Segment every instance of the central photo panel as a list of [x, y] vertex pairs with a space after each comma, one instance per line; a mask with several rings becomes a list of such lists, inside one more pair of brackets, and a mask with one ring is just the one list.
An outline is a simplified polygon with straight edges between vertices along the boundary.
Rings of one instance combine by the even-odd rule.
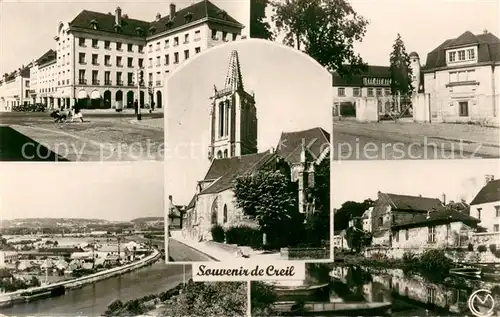
[[331, 74], [313, 59], [298, 51], [269, 41], [254, 39], [244, 39], [211, 48], [182, 65], [171, 74], [166, 82], [165, 149], [165, 190], [167, 198], [165, 220], [166, 260], [170, 262], [228, 261], [236, 258], [268, 261], [283, 260], [330, 261], [333, 255], [330, 249], [331, 224], [330, 191], [331, 116], [332, 112]]

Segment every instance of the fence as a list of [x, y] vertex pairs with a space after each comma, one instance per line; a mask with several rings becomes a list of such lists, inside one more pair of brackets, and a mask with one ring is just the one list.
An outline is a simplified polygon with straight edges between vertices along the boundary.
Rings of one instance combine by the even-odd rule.
[[355, 118], [359, 121], [370, 121], [393, 120], [404, 118], [411, 118], [413, 115], [413, 106], [411, 97], [396, 95], [386, 95], [384, 96], [362, 97], [352, 97], [339, 99], [334, 102], [333, 111], [333, 116], [340, 118]]

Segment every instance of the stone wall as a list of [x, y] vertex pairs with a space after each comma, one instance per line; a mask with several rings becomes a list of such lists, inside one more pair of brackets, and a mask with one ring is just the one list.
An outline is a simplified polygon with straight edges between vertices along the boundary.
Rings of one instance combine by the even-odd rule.
[[331, 258], [330, 254], [330, 250], [327, 248], [281, 248], [280, 253], [282, 260], [309, 260], [313, 259], [322, 260], [328, 260]]

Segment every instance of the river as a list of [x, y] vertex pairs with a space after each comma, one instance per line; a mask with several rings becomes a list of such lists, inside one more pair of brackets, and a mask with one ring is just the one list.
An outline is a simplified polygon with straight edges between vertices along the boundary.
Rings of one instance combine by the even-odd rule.
[[160, 293], [172, 288], [185, 280], [186, 282], [191, 276], [191, 266], [171, 264], [167, 265], [162, 259], [150, 265], [145, 267], [122, 275], [87, 285], [79, 289], [74, 289], [69, 291], [64, 295], [57, 297], [39, 300], [23, 304], [17, 304], [8, 308], [0, 309], [0, 314], [11, 316], [98, 316], [103, 314], [106, 310], [108, 305], [116, 299], [126, 301], [142, 297], [151, 294]]
[[281, 297], [280, 300], [328, 302], [392, 302], [392, 309], [391, 316], [472, 316], [467, 304], [469, 297], [476, 290], [483, 289], [490, 290], [496, 298], [495, 315], [500, 315], [500, 281], [489, 279], [476, 280], [460, 277], [449, 277], [438, 282], [430, 280], [416, 274], [404, 274], [402, 270], [396, 269], [382, 269], [364, 268], [352, 266], [344, 266], [317, 264], [308, 264], [305, 285], [314, 285], [329, 283], [327, 288], [313, 295], [305, 296]]

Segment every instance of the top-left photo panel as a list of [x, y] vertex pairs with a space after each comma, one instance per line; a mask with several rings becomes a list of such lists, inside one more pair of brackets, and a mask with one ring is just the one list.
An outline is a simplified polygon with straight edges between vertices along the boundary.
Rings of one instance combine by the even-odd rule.
[[56, 1], [41, 0], [36, 2], [6, 0], [0, 3], [0, 161], [42, 161], [53, 162], [118, 161], [164, 161], [164, 110], [167, 96], [164, 83], [172, 71], [191, 57], [220, 44], [248, 37], [250, 14], [249, 0], [232, 1], [214, 0], [193, 0], [136, 2]]

